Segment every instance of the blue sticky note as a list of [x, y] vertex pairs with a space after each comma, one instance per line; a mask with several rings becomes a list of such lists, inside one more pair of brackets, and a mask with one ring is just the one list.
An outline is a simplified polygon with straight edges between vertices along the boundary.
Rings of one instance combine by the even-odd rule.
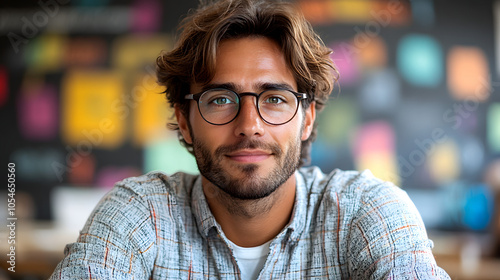
[[493, 215], [494, 204], [493, 197], [494, 197], [492, 193], [486, 185], [480, 184], [468, 189], [465, 196], [465, 200], [462, 219], [464, 224], [469, 228], [473, 230], [485, 230], [490, 223]]
[[435, 22], [435, 12], [433, 0], [418, 0], [414, 1], [410, 1], [411, 5], [412, 17], [415, 23], [426, 27], [433, 26]]
[[402, 38], [399, 44], [397, 52], [397, 66], [403, 77], [412, 85], [424, 87], [434, 87], [439, 85], [443, 78], [444, 61], [442, 49], [438, 42], [431, 37], [425, 35], [411, 34]]
[[401, 91], [400, 80], [395, 72], [389, 68], [377, 71], [369, 72], [363, 80], [359, 96], [359, 103], [364, 112], [375, 113], [385, 113], [393, 111], [399, 105]]

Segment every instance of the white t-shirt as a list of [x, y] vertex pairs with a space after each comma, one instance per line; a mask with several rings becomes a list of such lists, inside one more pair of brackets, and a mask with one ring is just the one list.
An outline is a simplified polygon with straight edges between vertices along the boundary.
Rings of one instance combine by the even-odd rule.
[[229, 244], [232, 248], [241, 273], [241, 280], [255, 280], [258, 276], [265, 263], [268, 254], [270, 250], [269, 247], [271, 241], [268, 242], [256, 247], [240, 247], [229, 240]]

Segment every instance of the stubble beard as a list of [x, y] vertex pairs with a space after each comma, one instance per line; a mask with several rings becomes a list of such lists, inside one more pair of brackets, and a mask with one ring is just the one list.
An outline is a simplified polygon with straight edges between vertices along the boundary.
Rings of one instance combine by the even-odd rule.
[[[243, 140], [233, 145], [227, 145], [218, 147], [212, 155], [203, 142], [193, 137], [193, 147], [195, 156], [200, 173], [208, 180], [232, 198], [240, 200], [258, 200], [268, 197], [273, 193], [290, 178], [298, 167], [301, 153], [301, 141], [294, 139], [290, 140], [288, 152], [284, 153], [278, 144], [268, 144], [260, 141], [252, 140]], [[238, 168], [240, 172], [244, 174], [244, 178], [236, 178], [227, 170], [222, 167], [222, 162], [226, 154], [243, 149], [259, 149], [271, 151], [272, 155], [276, 160], [277, 164], [267, 175], [263, 177], [259, 175], [259, 165], [255, 164], [242, 164], [234, 165], [234, 168]]]

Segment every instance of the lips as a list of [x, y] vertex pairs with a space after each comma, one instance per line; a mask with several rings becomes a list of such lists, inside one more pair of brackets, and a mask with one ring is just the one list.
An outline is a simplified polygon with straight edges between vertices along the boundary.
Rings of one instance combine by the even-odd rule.
[[237, 162], [246, 163], [253, 163], [262, 161], [269, 158], [272, 154], [272, 153], [260, 150], [242, 150], [244, 151], [239, 151], [228, 154], [226, 156], [230, 159]]

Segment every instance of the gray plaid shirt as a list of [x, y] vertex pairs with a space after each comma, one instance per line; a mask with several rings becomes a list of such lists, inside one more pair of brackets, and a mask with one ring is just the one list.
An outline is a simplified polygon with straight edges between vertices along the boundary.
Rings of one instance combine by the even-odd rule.
[[[361, 172], [335, 170], [327, 176], [315, 167], [296, 170], [296, 199], [291, 221], [270, 243], [270, 251], [264, 266], [259, 275], [260, 279], [450, 279], [445, 271], [437, 266], [431, 251], [432, 243], [428, 238], [422, 221], [415, 207], [404, 191], [389, 183], [378, 180], [369, 171]], [[181, 173], [170, 176], [156, 172], [121, 181], [102, 199], [89, 218], [76, 243], [68, 244], [65, 249], [66, 256], [55, 269], [51, 279], [238, 279], [239, 269], [225, 236], [210, 210], [202, 190], [200, 177]]]

